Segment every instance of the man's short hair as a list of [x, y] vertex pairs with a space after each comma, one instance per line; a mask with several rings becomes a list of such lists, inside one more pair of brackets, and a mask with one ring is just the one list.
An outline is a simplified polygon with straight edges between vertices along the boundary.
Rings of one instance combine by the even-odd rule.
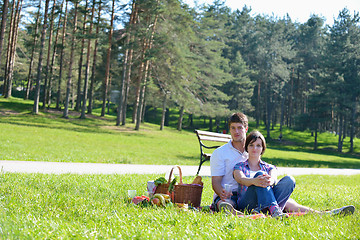
[[233, 123], [239, 123], [243, 124], [243, 125], [246, 129], [248, 126], [248, 119], [246, 115], [240, 112], [236, 112], [238, 113], [233, 113], [230, 117], [228, 121], [229, 129], [232, 122]]

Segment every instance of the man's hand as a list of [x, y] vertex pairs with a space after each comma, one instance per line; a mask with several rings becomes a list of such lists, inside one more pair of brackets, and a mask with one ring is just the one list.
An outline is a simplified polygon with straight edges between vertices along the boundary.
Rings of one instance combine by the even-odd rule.
[[228, 192], [224, 190], [226, 189], [222, 189], [222, 191], [219, 197], [220, 197], [221, 200], [226, 201], [224, 200], [228, 199], [233, 195], [232, 192]]

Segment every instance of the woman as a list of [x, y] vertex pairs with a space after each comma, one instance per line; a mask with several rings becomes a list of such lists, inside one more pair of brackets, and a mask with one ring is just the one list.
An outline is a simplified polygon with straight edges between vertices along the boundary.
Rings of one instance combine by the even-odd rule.
[[235, 179], [239, 184], [239, 197], [237, 202], [240, 210], [245, 210], [249, 212], [253, 212], [268, 211], [272, 217], [282, 217], [286, 215], [283, 212], [284, 207], [295, 187], [295, 182], [294, 178], [290, 176], [286, 176], [279, 181], [277, 181], [277, 174], [276, 167], [261, 160], [261, 156], [266, 149], [266, 144], [264, 136], [258, 131], [252, 131], [247, 137], [245, 141], [245, 151], [247, 151], [249, 156], [245, 162], [241, 162], [235, 165], [233, 174]]

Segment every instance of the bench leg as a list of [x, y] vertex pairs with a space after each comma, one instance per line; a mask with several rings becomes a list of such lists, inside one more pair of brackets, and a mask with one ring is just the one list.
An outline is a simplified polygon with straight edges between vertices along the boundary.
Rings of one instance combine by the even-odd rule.
[[202, 160], [201, 158], [200, 162], [196, 176], [197, 175], [198, 175], [200, 171], [202, 164], [207, 160]]

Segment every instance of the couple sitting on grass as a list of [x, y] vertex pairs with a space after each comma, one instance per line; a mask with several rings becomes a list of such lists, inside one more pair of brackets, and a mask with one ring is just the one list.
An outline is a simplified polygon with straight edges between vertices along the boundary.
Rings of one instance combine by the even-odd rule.
[[[259, 131], [253, 131], [246, 137], [248, 126], [248, 120], [245, 114], [239, 113], [235, 113], [229, 119], [229, 128], [232, 139], [228, 143], [217, 149], [213, 152], [210, 161], [212, 181], [212, 186], [215, 193], [212, 206], [217, 211], [222, 211], [236, 215], [243, 215], [243, 212], [252, 213], [268, 213], [273, 217], [281, 217], [286, 216], [286, 212], [298, 212], [303, 213], [312, 212], [322, 214], [352, 214], [355, 210], [354, 206], [347, 206], [329, 211], [321, 212], [299, 204], [290, 197], [295, 187], [295, 179], [290, 176], [286, 176], [278, 181], [276, 167], [261, 160], [261, 156], [264, 152], [266, 148], [266, 144], [264, 136]], [[226, 184], [232, 186], [230, 191], [224, 188]]]

